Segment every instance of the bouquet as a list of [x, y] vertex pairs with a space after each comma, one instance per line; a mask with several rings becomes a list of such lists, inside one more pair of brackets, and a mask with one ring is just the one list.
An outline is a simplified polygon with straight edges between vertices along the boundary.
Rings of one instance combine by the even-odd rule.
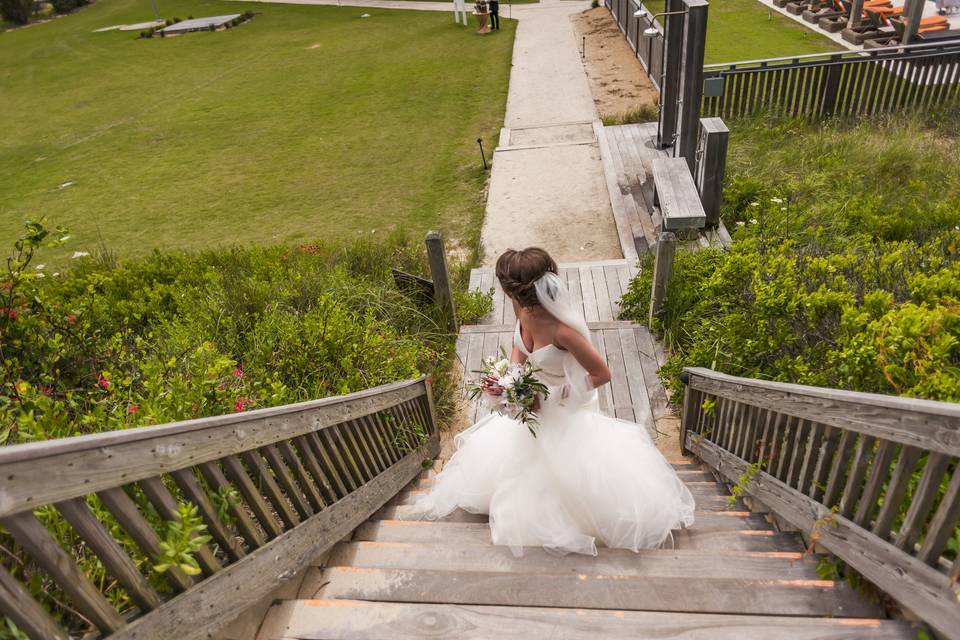
[[[537, 379], [536, 373], [540, 371], [528, 362], [521, 364], [511, 363], [505, 354], [499, 359], [491, 357], [483, 359], [482, 368], [473, 372], [481, 375], [479, 380], [467, 384], [472, 400], [483, 397], [491, 410], [510, 417], [524, 424], [532, 434], [536, 437], [535, 427], [537, 420], [536, 408], [538, 393], [545, 399], [549, 394], [548, 387]], [[502, 389], [500, 394], [494, 395], [485, 390], [490, 387]]]

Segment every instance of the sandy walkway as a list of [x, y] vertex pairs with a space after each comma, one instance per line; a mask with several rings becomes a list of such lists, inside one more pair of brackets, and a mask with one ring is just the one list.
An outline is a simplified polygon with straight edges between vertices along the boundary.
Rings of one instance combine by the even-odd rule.
[[588, 7], [586, 2], [566, 0], [545, 0], [538, 4], [514, 6], [512, 15], [520, 21], [516, 37], [504, 129], [494, 160], [482, 237], [486, 264], [492, 264], [504, 249], [536, 245], [544, 247], [560, 262], [622, 258], [605, 183], [599, 152], [592, 124], [598, 117], [579, 52], [571, 18]]

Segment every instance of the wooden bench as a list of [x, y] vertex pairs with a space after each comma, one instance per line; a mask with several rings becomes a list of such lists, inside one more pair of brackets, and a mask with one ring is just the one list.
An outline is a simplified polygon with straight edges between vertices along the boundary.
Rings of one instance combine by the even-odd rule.
[[697, 229], [705, 227], [706, 216], [698, 190], [686, 162], [683, 158], [665, 158], [652, 161], [652, 170], [654, 186], [653, 204], [660, 209], [663, 231], [674, 231], [682, 229]]

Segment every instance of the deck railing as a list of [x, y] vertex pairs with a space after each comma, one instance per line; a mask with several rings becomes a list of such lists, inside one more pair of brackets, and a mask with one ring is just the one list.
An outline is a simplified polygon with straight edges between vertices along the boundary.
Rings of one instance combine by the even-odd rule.
[[960, 639], [960, 552], [950, 559], [943, 554], [955, 534], [960, 513], [960, 405], [734, 377], [705, 369], [686, 369], [681, 438], [684, 447], [779, 516], [802, 531], [944, 635]]
[[[604, 0], [605, 7], [610, 10], [619, 28], [634, 51], [655, 87], [659, 90], [663, 71], [663, 28], [649, 16], [644, 18], [634, 17], [634, 13], [642, 8], [642, 4], [637, 0]], [[643, 37], [643, 31], [652, 26], [662, 34], [658, 37]], [[651, 16], [657, 12], [648, 10]]]
[[[317, 558], [371, 515], [420, 472], [423, 461], [438, 452], [438, 437], [429, 382], [423, 378], [327, 399], [164, 425], [0, 448], [0, 525], [28, 557], [27, 564], [10, 571], [0, 563], [0, 610], [34, 640], [66, 639], [68, 635], [21, 581], [25, 574], [45, 574], [68, 600], [60, 603], [100, 634], [114, 638], [207, 638]], [[212, 539], [194, 554], [201, 573], [194, 577], [174, 565], [159, 575], [166, 588], [158, 588], [154, 564], [160, 562], [165, 525], [176, 520], [180, 505], [195, 505]], [[76, 553], [93, 554], [136, 606], [119, 612], [105, 594], [105, 585], [91, 582], [78, 565]], [[51, 532], [69, 526], [82, 541], [81, 549], [65, 550]], [[226, 491], [236, 495], [224, 510], [216, 494]], [[130, 539], [121, 545], [119, 531]]]
[[732, 118], [763, 112], [792, 117], [823, 117], [835, 115], [860, 116], [923, 108], [945, 103], [960, 97], [960, 40], [952, 43], [926, 44], [881, 48], [865, 51], [707, 65], [704, 71], [705, 88], [701, 116]]

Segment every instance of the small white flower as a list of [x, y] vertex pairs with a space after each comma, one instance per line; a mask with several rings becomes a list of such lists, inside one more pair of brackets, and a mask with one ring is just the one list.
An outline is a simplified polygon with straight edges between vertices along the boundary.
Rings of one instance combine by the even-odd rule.
[[758, 225], [758, 220], [754, 218], [750, 220], [750, 224], [756, 225], [757, 223]]
[[778, 197], [773, 197], [775, 198], [771, 198], [771, 202], [773, 202], [779, 204], [783, 203], [783, 201], [782, 199]]
[[757, 202], [753, 202], [749, 205], [753, 207], [758, 207], [759, 205], [759, 203]]
[[55, 272], [51, 275], [53, 275], [53, 277], [57, 277], [61, 274], [59, 272]]
[[787, 209], [787, 207], [781, 207], [781, 211], [786, 211]]
[[745, 224], [743, 221], [737, 221], [736, 224], [738, 227], [742, 227], [746, 225]]
[[45, 274], [41, 272], [41, 273], [36, 274], [36, 277], [39, 278], [44, 278], [45, 276]]
[[40, 265], [36, 265], [35, 268], [37, 270], [42, 270], [46, 267], [45, 266], [44, 264], [38, 264]]
[[88, 256], [90, 255], [89, 252], [83, 251], [77, 251], [72, 254], [72, 259], [76, 259]]

